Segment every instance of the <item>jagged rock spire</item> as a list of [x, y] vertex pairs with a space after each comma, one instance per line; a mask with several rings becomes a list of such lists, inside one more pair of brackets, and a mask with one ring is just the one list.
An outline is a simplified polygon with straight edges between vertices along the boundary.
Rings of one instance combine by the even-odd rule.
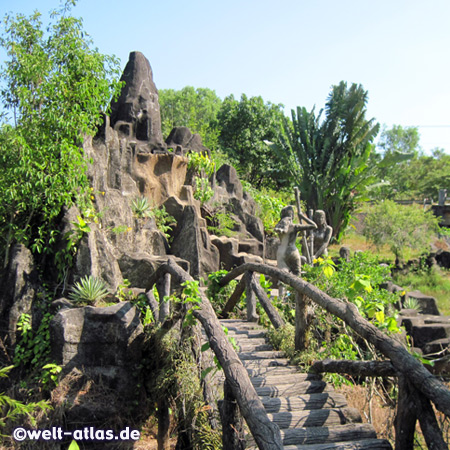
[[160, 111], [158, 91], [153, 81], [153, 76], [150, 64], [146, 57], [140, 52], [135, 51], [130, 53], [129, 59], [120, 80], [126, 82], [117, 101], [111, 102], [111, 108], [110, 123], [114, 129], [117, 123], [123, 122], [131, 124], [131, 132], [137, 140], [146, 141], [159, 147], [164, 146], [162, 135]]

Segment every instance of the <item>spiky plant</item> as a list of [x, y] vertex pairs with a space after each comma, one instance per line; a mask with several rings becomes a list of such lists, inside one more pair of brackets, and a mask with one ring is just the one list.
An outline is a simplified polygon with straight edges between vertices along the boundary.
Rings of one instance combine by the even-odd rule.
[[151, 213], [151, 208], [148, 199], [145, 197], [141, 196], [134, 199], [131, 204], [131, 208], [133, 212], [133, 213], [137, 218], [141, 218], [149, 216]]
[[103, 280], [89, 275], [81, 279], [81, 280], [74, 284], [69, 295], [70, 300], [77, 304], [93, 304], [98, 301], [104, 298], [109, 293]]

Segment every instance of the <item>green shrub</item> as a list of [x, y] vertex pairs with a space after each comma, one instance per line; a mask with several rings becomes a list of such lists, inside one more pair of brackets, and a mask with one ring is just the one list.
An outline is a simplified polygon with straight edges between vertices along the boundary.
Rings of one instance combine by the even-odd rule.
[[438, 221], [431, 211], [425, 212], [422, 207], [411, 205], [412, 206], [399, 205], [389, 199], [374, 205], [370, 208], [365, 218], [363, 235], [371, 242], [377, 246], [388, 244], [396, 257], [396, 263], [402, 258], [406, 249], [414, 249], [420, 252], [428, 252], [432, 240], [438, 231]]

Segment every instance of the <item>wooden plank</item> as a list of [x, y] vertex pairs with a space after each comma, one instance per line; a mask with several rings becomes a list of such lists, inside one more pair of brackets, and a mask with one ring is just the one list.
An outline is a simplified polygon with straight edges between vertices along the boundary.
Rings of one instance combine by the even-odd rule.
[[306, 394], [305, 395], [293, 397], [278, 398], [274, 397], [262, 397], [261, 400], [265, 408], [268, 413], [286, 411], [318, 409], [323, 408], [341, 408], [347, 406], [347, 401], [343, 395], [335, 392], [328, 392], [324, 393]]
[[252, 384], [256, 387], [265, 386], [269, 386], [273, 385], [278, 386], [289, 384], [289, 385], [293, 385], [300, 382], [311, 381], [322, 381], [320, 375], [308, 373], [302, 373], [299, 372], [295, 373], [275, 373], [268, 375], [253, 377], [251, 379]]
[[243, 360], [251, 360], [268, 359], [273, 359], [282, 358], [285, 356], [283, 352], [274, 350], [269, 350], [269, 351], [247, 352], [242, 352], [238, 353], [240, 359]]
[[255, 387], [256, 392], [261, 396], [278, 397], [286, 397], [297, 396], [307, 394], [329, 392], [334, 390], [332, 386], [323, 381], [306, 381], [302, 382], [298, 382], [294, 384], [289, 384], [278, 386], [274, 385], [268, 386]]
[[289, 445], [284, 447], [284, 450], [392, 450], [392, 447], [389, 441], [380, 439], [367, 439], [363, 440], [358, 440], [358, 441], [330, 443], [311, 445]]
[[304, 427], [282, 430], [281, 433], [283, 445], [296, 445], [300, 444], [305, 445], [318, 444], [330, 442], [337, 442], [376, 438], [375, 430], [371, 424], [347, 424], [343, 425], [330, 427], [311, 427], [313, 428]]
[[304, 427], [327, 427], [346, 424], [347, 423], [361, 423], [362, 421], [361, 416], [358, 410], [354, 408], [337, 408], [333, 409], [303, 410], [298, 411], [273, 413], [267, 416], [282, 429]]
[[311, 367], [311, 371], [318, 373], [328, 372], [329, 373], [345, 373], [353, 376], [370, 377], [388, 377], [397, 376], [398, 374], [391, 362], [392, 361], [364, 361], [342, 360], [336, 360], [327, 359], [320, 361], [315, 361]]

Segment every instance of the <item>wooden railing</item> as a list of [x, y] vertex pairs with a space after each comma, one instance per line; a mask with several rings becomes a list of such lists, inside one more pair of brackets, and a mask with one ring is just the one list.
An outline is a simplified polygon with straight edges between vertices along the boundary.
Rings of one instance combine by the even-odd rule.
[[[365, 362], [325, 361], [316, 363], [311, 370], [318, 372], [356, 373], [362, 376], [397, 376], [399, 380], [399, 393], [396, 426], [396, 449], [400, 450], [412, 448], [416, 420], [419, 420], [428, 447], [435, 449], [447, 449], [430, 402], [440, 411], [450, 418], [450, 391], [440, 380], [427, 370], [419, 360], [410, 354], [405, 346], [395, 338], [387, 335], [362, 317], [353, 303], [331, 297], [306, 281], [287, 272], [266, 264], [246, 263], [230, 271], [219, 283], [223, 287], [238, 276], [243, 275], [221, 314], [225, 316], [230, 313], [246, 289], [248, 318], [255, 320], [255, 304], [258, 299], [276, 329], [285, 323], [255, 278], [255, 273], [263, 274], [292, 287], [296, 294], [296, 342], [304, 342], [304, 323], [306, 299], [309, 299], [342, 320], [363, 338], [370, 343], [389, 360], [380, 362]], [[270, 421], [242, 363], [229, 341], [207, 297], [200, 291], [201, 301], [200, 308], [193, 311], [194, 315], [202, 324], [209, 342], [223, 369], [227, 384], [226, 393], [229, 399], [236, 399], [240, 410], [260, 450], [283, 449], [279, 427]], [[160, 295], [168, 295], [170, 290], [170, 275], [179, 284], [193, 279], [190, 275], [169, 258], [167, 263], [162, 265], [150, 279], [147, 286], [148, 291], [156, 283]]]
[[[389, 360], [377, 362], [332, 361], [318, 362], [311, 369], [317, 372], [336, 372], [364, 376], [397, 376], [399, 387], [396, 427], [396, 450], [412, 449], [416, 422], [418, 419], [426, 442], [430, 449], [448, 449], [438, 424], [430, 400], [436, 408], [450, 418], [450, 390], [436, 377], [426, 369], [420, 360], [411, 355], [402, 342], [384, 333], [360, 315], [356, 306], [352, 303], [331, 297], [306, 281], [278, 268], [262, 264], [248, 263], [238, 267], [227, 274], [219, 283], [223, 286], [244, 273], [260, 273], [278, 280], [292, 287], [296, 293], [296, 316], [303, 317], [307, 314], [304, 310], [307, 298], [342, 320], [363, 338], [370, 343]], [[304, 341], [305, 328], [300, 325], [297, 317], [296, 328], [296, 341]], [[226, 313], [232, 305], [226, 304]]]
[[[200, 291], [201, 301], [199, 309], [193, 310], [193, 314], [201, 323], [208, 339], [211, 348], [214, 352], [223, 370], [232, 395], [237, 401], [241, 413], [245, 420], [256, 443], [261, 450], [283, 450], [280, 430], [278, 426], [270, 421], [262, 403], [251, 382], [247, 372], [233, 347], [229, 341], [207, 297]], [[191, 276], [173, 261], [169, 259], [166, 264], [161, 265], [149, 281], [146, 287], [147, 292], [159, 280], [164, 279], [168, 273], [179, 284], [193, 280]]]

